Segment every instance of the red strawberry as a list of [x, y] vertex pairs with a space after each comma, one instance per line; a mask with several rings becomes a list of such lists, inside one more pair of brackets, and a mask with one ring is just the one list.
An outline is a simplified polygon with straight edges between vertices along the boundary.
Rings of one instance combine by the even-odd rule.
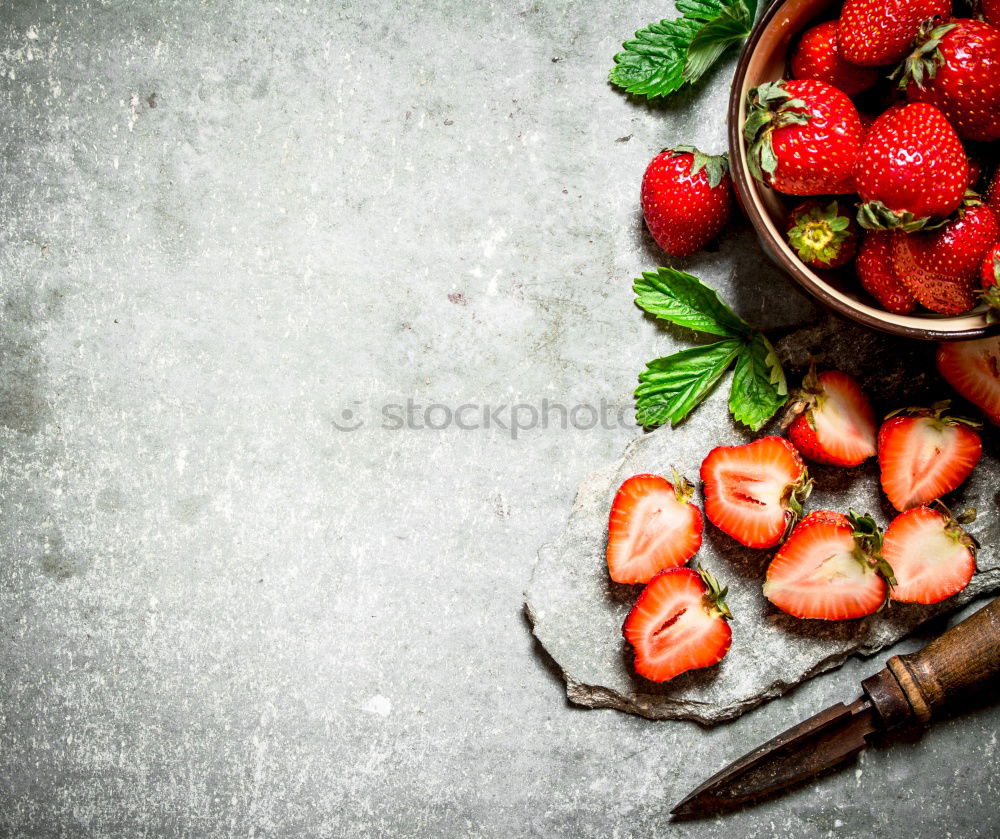
[[798, 618], [832, 620], [860, 618], [878, 611], [886, 602], [893, 571], [881, 558], [881, 533], [872, 518], [851, 512], [850, 517], [824, 510], [812, 513], [796, 526], [769, 565], [763, 589], [764, 596], [783, 611]]
[[732, 191], [726, 155], [709, 156], [688, 145], [662, 151], [647, 167], [642, 181], [641, 201], [644, 218], [650, 232], [657, 244], [670, 256], [680, 258], [693, 254], [719, 233], [730, 218]]
[[1000, 28], [1000, 0], [980, 0], [980, 10], [986, 22], [995, 27]]
[[[969, 170], [969, 175], [968, 190], [977, 191], [978, 183], [983, 173], [983, 168], [981, 162], [976, 158], [968, 156]], [[997, 210], [991, 206], [995, 216], [997, 214]]]
[[863, 129], [856, 107], [845, 94], [825, 82], [814, 80], [781, 80], [756, 87], [748, 93], [748, 114], [743, 130], [748, 150], [748, 165], [755, 178], [781, 192], [792, 195], [844, 194], [854, 192], [853, 169], [861, 147]]
[[895, 273], [920, 304], [937, 313], [949, 315], [958, 315], [970, 310], [977, 304], [974, 281], [935, 271], [928, 264], [925, 244], [912, 234], [896, 233], [893, 237], [893, 265]]
[[617, 492], [610, 513], [606, 556], [611, 579], [620, 583], [647, 583], [660, 571], [682, 565], [699, 550], [702, 541], [703, 519], [700, 510], [689, 502], [694, 487], [675, 474], [673, 484], [658, 476], [645, 474], [633, 476], [625, 481]]
[[991, 322], [1000, 318], [1000, 242], [989, 249], [983, 258], [980, 270], [981, 283], [983, 291], [982, 298], [990, 307], [991, 311], [989, 317]]
[[815, 79], [825, 82], [842, 91], [849, 96], [855, 96], [873, 87], [879, 81], [879, 71], [848, 63], [840, 57], [837, 39], [838, 21], [827, 21], [811, 28], [803, 34], [791, 57], [792, 76], [796, 79]]
[[1000, 336], [981, 339], [946, 343], [939, 346], [937, 354], [937, 366], [940, 373], [960, 395], [980, 408], [994, 425], [1000, 426]]
[[863, 66], [878, 66], [892, 64], [902, 59], [909, 50], [922, 22], [933, 17], [947, 18], [951, 13], [951, 0], [846, 0], [841, 10], [838, 39], [841, 54], [846, 61]]
[[881, 472], [881, 484], [891, 504], [900, 512], [934, 500], [957, 488], [971, 473], [981, 457], [982, 445], [975, 422], [943, 415], [949, 404], [946, 400], [927, 409], [908, 409], [890, 415], [878, 432], [878, 460]]
[[635, 651], [634, 667], [637, 673], [650, 681], [665, 682], [686, 671], [715, 665], [727, 654], [731, 643], [731, 629], [727, 621], [733, 617], [724, 599], [727, 592], [707, 571], [684, 568], [672, 568], [657, 574], [639, 596], [623, 625], [622, 634]]
[[886, 310], [893, 313], [906, 314], [913, 311], [917, 305], [916, 300], [905, 284], [897, 278], [893, 269], [892, 248], [892, 238], [906, 234], [880, 231], [867, 231], [864, 237], [856, 260], [855, 267], [860, 281], [865, 290], [879, 301]]
[[980, 274], [984, 255], [1000, 236], [1000, 229], [991, 210], [973, 198], [955, 219], [932, 231], [897, 235], [894, 241], [893, 262], [896, 275], [910, 290], [921, 304], [936, 312], [955, 315], [967, 311], [976, 305], [976, 281]]
[[891, 599], [907, 603], [934, 604], [949, 598], [966, 587], [975, 571], [975, 542], [962, 528], [959, 522], [948, 515], [926, 506], [919, 506], [902, 513], [891, 522], [884, 535], [883, 557], [892, 567], [896, 581], [891, 592]]
[[952, 19], [945, 24], [929, 20], [921, 26], [914, 51], [892, 76], [899, 79], [909, 101], [932, 103], [944, 113], [960, 137], [967, 140], [990, 141], [1000, 138], [1000, 31], [981, 21], [965, 19]]
[[754, 548], [774, 547], [801, 513], [802, 505], [811, 488], [806, 468], [794, 446], [787, 440], [772, 435], [742, 446], [714, 448], [701, 465], [705, 512], [711, 522], [742, 544]]
[[993, 212], [995, 216], [1000, 217], [1000, 167], [993, 172], [990, 183], [983, 196], [984, 200], [987, 205]]
[[851, 467], [858, 465], [876, 454], [876, 431], [875, 416], [870, 404], [857, 382], [847, 374], [837, 370], [825, 371], [817, 375], [814, 369], [810, 369], [791, 408], [795, 417], [788, 430], [790, 440], [804, 457], [819, 463]]
[[854, 171], [858, 190], [863, 202], [858, 214], [858, 222], [867, 229], [902, 229], [909, 232], [925, 227], [931, 218], [945, 218], [960, 206], [968, 184], [969, 170], [966, 154], [959, 138], [939, 109], [925, 102], [892, 107], [880, 116], [867, 134]]
[[818, 269], [831, 269], [845, 264], [853, 258], [857, 249], [858, 229], [852, 213], [843, 203], [833, 200], [828, 203], [812, 199], [793, 208], [786, 224], [786, 233], [789, 243], [804, 263]]

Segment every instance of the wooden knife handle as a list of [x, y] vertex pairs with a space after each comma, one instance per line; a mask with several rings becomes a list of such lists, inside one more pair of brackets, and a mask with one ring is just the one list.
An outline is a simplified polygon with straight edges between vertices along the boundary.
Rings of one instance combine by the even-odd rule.
[[1000, 698], [1000, 597], [949, 630], [915, 653], [890, 658], [887, 663], [888, 669], [894, 677], [917, 719], [926, 724], [939, 711], [960, 709], [964, 705]]

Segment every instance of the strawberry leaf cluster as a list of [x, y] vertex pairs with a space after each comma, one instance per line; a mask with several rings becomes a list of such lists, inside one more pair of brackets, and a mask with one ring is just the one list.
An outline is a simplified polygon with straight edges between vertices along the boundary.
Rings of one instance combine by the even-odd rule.
[[717, 336], [723, 340], [698, 346], [649, 362], [636, 390], [636, 416], [638, 424], [647, 427], [679, 423], [706, 397], [735, 362], [729, 401], [730, 410], [734, 418], [754, 430], [761, 428], [786, 402], [788, 391], [783, 369], [772, 345], [762, 333], [751, 328], [715, 292], [692, 275], [672, 268], [659, 267], [656, 272], [645, 272], [633, 282], [637, 305], [659, 319], [706, 334]]
[[634, 38], [624, 42], [623, 51], [614, 56], [614, 65], [609, 74], [609, 80], [629, 93], [653, 98], [667, 96], [679, 90], [686, 84], [694, 84], [732, 46], [742, 40], [750, 33], [756, 13], [756, 0], [676, 0], [675, 5], [681, 17], [652, 23], [636, 32]]

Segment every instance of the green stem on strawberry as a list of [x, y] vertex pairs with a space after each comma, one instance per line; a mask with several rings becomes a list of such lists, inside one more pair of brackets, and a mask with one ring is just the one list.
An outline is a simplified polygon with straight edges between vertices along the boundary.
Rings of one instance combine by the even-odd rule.
[[758, 180], [765, 182], [765, 173], [773, 176], [778, 164], [771, 137], [775, 128], [791, 125], [806, 125], [813, 116], [803, 110], [807, 108], [806, 103], [785, 90], [781, 81], [759, 85], [748, 93], [748, 114], [742, 131], [748, 148], [747, 162], [752, 175]]
[[915, 41], [915, 49], [888, 77], [893, 80], [898, 80], [898, 87], [904, 91], [912, 81], [918, 88], [923, 89], [925, 80], [933, 79], [945, 60], [939, 49], [941, 39], [949, 32], [956, 28], [956, 24], [942, 24], [939, 19], [933, 18], [922, 22]]
[[898, 212], [889, 208], [881, 201], [875, 200], [863, 203], [859, 206], [857, 217], [858, 224], [867, 230], [878, 231], [889, 231], [898, 230], [903, 232], [910, 233], [939, 226], [945, 222], [932, 226], [930, 217], [917, 218], [911, 211]]
[[693, 159], [689, 175], [693, 176], [704, 169], [708, 178], [709, 187], [715, 189], [730, 171], [728, 154], [712, 155], [705, 154], [695, 147], [687, 145], [679, 145], [663, 151], [669, 153], [671, 157], [677, 157], [686, 154], [691, 154]]

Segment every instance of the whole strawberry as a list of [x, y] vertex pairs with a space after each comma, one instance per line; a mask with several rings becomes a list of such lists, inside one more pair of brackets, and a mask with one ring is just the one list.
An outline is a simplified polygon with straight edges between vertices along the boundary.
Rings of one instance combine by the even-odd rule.
[[786, 235], [791, 246], [806, 264], [818, 269], [831, 269], [845, 264], [853, 258], [857, 250], [858, 238], [858, 229], [852, 213], [843, 203], [833, 200], [828, 203], [812, 199], [793, 208], [786, 224]]
[[647, 167], [642, 181], [641, 202], [646, 225], [657, 244], [670, 256], [680, 258], [693, 254], [720, 232], [729, 219], [732, 201], [732, 191], [726, 155], [708, 156], [689, 146], [679, 146], [662, 151]]
[[921, 24], [926, 20], [937, 17], [945, 19], [951, 15], [951, 0], [846, 0], [841, 11], [838, 34], [838, 42], [841, 56], [850, 63], [865, 66], [881, 66], [898, 62], [908, 53]]
[[857, 109], [844, 93], [823, 81], [811, 80], [780, 80], [753, 88], [748, 95], [748, 115], [742, 131], [748, 148], [748, 165], [755, 178], [785, 194], [805, 196], [855, 192], [853, 170], [861, 148], [863, 129]]
[[961, 141], [941, 111], [927, 102], [894, 106], [880, 116], [867, 134], [855, 168], [857, 188], [863, 202], [858, 213], [858, 222], [867, 229], [901, 229], [908, 232], [921, 229], [933, 219], [944, 219], [960, 206], [968, 184], [969, 166]]
[[979, 276], [984, 255], [1000, 237], [1000, 228], [992, 211], [976, 198], [970, 196], [956, 218], [931, 231], [916, 234], [910, 239], [928, 269], [972, 282]]
[[900, 314], [906, 314], [913, 311], [917, 305], [917, 301], [904, 283], [896, 276], [893, 266], [893, 238], [907, 234], [881, 231], [866, 231], [855, 264], [856, 271], [863, 288], [877, 300], [887, 311]]
[[893, 268], [896, 276], [907, 288], [921, 305], [937, 314], [952, 315], [962, 314], [977, 306], [976, 282], [932, 268], [928, 254], [930, 250], [927, 240], [921, 239], [918, 234], [895, 233], [892, 240], [893, 254]]
[[791, 72], [794, 79], [814, 79], [823, 81], [851, 96], [855, 96], [871, 88], [878, 82], [880, 75], [877, 70], [857, 66], [849, 63], [840, 57], [837, 40], [838, 30], [838, 21], [827, 21], [809, 29], [801, 37], [791, 56]]
[[938, 107], [946, 116], [960, 137], [967, 140], [990, 141], [1000, 138], [1000, 30], [980, 21], [965, 19], [954, 19], [945, 24], [927, 22], [921, 26], [915, 49], [894, 74], [910, 101], [928, 102]]
[[992, 211], [979, 200], [970, 194], [960, 212], [955, 218], [936, 229], [912, 234], [896, 233], [893, 240], [893, 269], [897, 277], [922, 305], [938, 313], [953, 315], [967, 311], [976, 305], [976, 287], [985, 254], [1000, 237], [1000, 228]]

